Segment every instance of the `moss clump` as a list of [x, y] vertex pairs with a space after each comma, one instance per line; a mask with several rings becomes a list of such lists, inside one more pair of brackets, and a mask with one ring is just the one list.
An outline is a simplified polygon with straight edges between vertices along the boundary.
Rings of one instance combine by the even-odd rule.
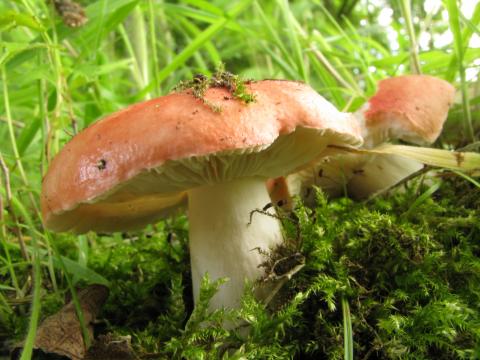
[[[156, 353], [159, 359], [178, 358], [220, 358], [225, 357], [255, 359], [279, 358], [326, 359], [343, 359], [343, 333], [341, 298], [348, 299], [352, 320], [355, 357], [370, 359], [434, 359], [474, 358], [480, 347], [480, 249], [478, 244], [480, 225], [450, 220], [457, 218], [479, 218], [479, 207], [464, 208], [456, 204], [466, 186], [472, 197], [478, 196], [480, 191], [462, 180], [444, 181], [438, 193], [417, 206], [415, 216], [411, 216], [408, 210], [417, 198], [417, 191], [426, 191], [412, 186], [404, 193], [361, 204], [345, 199], [329, 201], [319, 194], [317, 206], [313, 209], [298, 207], [294, 217], [285, 222], [286, 236], [292, 240], [264, 263], [267, 271], [298, 252], [306, 258], [303, 268], [282, 288], [273, 306], [268, 307], [255, 301], [252, 288], [247, 290], [241, 309], [208, 313], [208, 301], [220, 284], [203, 281], [201, 300], [191, 316], [184, 311], [183, 283], [174, 280], [168, 297], [166, 311], [142, 330], [133, 332], [134, 344], [140, 353]], [[231, 330], [222, 328], [226, 320], [239, 326]], [[250, 329], [247, 335], [239, 331], [246, 323]], [[188, 318], [185, 330], [181, 321]]]
[[[268, 306], [256, 301], [253, 294], [256, 284], [249, 284], [240, 309], [208, 311], [208, 302], [222, 282], [203, 281], [199, 301], [194, 311], [188, 251], [188, 224], [185, 216], [157, 224], [139, 235], [119, 234], [94, 238], [89, 255], [89, 267], [111, 281], [111, 294], [97, 323], [96, 334], [131, 335], [133, 347], [139, 357], [161, 359], [216, 359], [220, 358], [271, 359], [343, 359], [342, 298], [348, 301], [352, 322], [355, 359], [474, 359], [480, 352], [480, 224], [477, 220], [480, 215], [480, 189], [463, 179], [445, 177], [439, 189], [430, 197], [418, 203], [418, 195], [427, 191], [423, 185], [409, 183], [404, 193], [375, 199], [365, 203], [355, 203], [347, 199], [328, 200], [319, 192], [315, 208], [299, 206], [292, 217], [283, 219], [286, 238], [290, 240], [265, 259], [266, 280], [277, 279], [301, 265]], [[0, 326], [0, 337], [16, 325], [19, 330], [9, 333], [10, 338], [22, 335], [27, 324], [25, 316], [12, 316], [12, 322]], [[67, 249], [67, 238], [59, 237], [59, 247]], [[53, 299], [44, 308], [54, 309], [60, 301]], [[225, 322], [235, 325], [229, 331], [224, 328]], [[268, 216], [260, 212], [254, 216]], [[416, 212], [410, 211], [413, 204]], [[250, 331], [244, 330], [247, 323]]]
[[181, 91], [191, 89], [193, 96], [201, 100], [215, 112], [221, 112], [221, 107], [211, 103], [204, 97], [206, 92], [210, 88], [225, 88], [232, 94], [234, 98], [239, 100], [247, 104], [255, 101], [255, 96], [247, 91], [246, 85], [250, 81], [241, 79], [238, 75], [233, 74], [225, 70], [225, 69], [222, 63], [210, 78], [202, 74], [195, 75], [192, 80], [182, 81], [174, 88], [174, 91]]

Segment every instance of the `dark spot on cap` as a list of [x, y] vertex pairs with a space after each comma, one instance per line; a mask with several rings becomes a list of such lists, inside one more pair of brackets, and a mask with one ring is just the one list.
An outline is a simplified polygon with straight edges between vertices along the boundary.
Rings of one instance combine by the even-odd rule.
[[97, 164], [98, 165], [96, 165], [99, 170], [103, 170], [107, 168], [106, 167], [107, 161], [104, 159], [100, 159]]

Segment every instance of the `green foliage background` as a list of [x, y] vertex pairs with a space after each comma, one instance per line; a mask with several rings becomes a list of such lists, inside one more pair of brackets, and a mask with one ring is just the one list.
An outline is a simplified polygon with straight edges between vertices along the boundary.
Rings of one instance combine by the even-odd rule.
[[[375, 90], [379, 79], [418, 71], [447, 79], [458, 88], [458, 97], [437, 147], [455, 148], [475, 143], [480, 125], [478, 73], [480, 48], [470, 47], [472, 38], [479, 37], [480, 7], [477, 1], [472, 13], [461, 13], [460, 1], [448, 0], [439, 3], [436, 11], [428, 12], [423, 1], [218, 0], [212, 1], [113, 0], [81, 1], [89, 21], [77, 28], [67, 27], [49, 0], [0, 0], [0, 345], [0, 357], [16, 341], [27, 339], [23, 359], [29, 359], [38, 321], [62, 307], [64, 294], [87, 283], [110, 283], [111, 295], [103, 311], [101, 331], [132, 335], [137, 354], [160, 358], [268, 358], [335, 359], [345, 357], [343, 314], [351, 314], [355, 359], [433, 359], [478, 358], [480, 353], [480, 272], [479, 185], [447, 172], [432, 185], [421, 181], [409, 183], [405, 192], [358, 204], [345, 199], [329, 201], [319, 194], [316, 209], [298, 208], [299, 230], [292, 220], [284, 224], [291, 238], [300, 238], [307, 265], [286, 285], [275, 309], [266, 310], [247, 290], [242, 310], [208, 314], [205, 306], [216, 285], [204, 282], [204, 299], [187, 321], [192, 305], [189, 286], [188, 225], [184, 217], [166, 220], [139, 233], [77, 236], [49, 233], [42, 227], [38, 201], [42, 177], [55, 153], [77, 132], [103, 116], [135, 102], [168, 93], [179, 82], [199, 73], [210, 74], [222, 61], [231, 72], [253, 79], [272, 78], [304, 80], [343, 111], [355, 111]], [[248, 336], [221, 329], [224, 318], [247, 321], [252, 326]], [[386, 26], [381, 19], [386, 12], [392, 19]], [[207, 327], [199, 325], [209, 319]]]

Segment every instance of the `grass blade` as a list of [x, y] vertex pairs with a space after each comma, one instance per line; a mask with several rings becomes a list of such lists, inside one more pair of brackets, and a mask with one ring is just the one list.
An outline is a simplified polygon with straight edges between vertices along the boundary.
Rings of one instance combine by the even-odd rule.
[[426, 165], [467, 172], [471, 172], [475, 176], [480, 175], [480, 153], [457, 151], [451, 151], [440, 149], [401, 145], [384, 144], [372, 149], [355, 149], [335, 146], [331, 146], [332, 149], [354, 153], [371, 154], [385, 154], [398, 155], [418, 161]]
[[[174, 71], [184, 64], [196, 51], [206, 43], [230, 21], [246, 8], [254, 0], [244, 0], [238, 4], [235, 8], [228, 13], [228, 17], [221, 18], [211, 25], [190, 42], [171, 62], [158, 73], [158, 81], [161, 83]], [[151, 84], [146, 88], [149, 89], [153, 85]]]
[[402, 214], [402, 217], [409, 217], [409, 215], [413, 213], [417, 208], [429, 198], [440, 188], [441, 184], [439, 181], [431, 186], [423, 193], [418, 197], [417, 197], [413, 203], [406, 212]]
[[417, 44], [415, 32], [412, 19], [411, 6], [411, 0], [401, 0], [401, 4], [403, 16], [405, 20], [405, 24], [407, 29], [407, 33], [409, 34], [410, 45], [411, 63], [411, 69], [413, 73], [417, 74], [421, 74], [421, 69], [419, 57], [418, 52], [418, 44]]
[[354, 360], [353, 351], [353, 336], [351, 316], [348, 301], [343, 295], [341, 300], [342, 304], [343, 321], [344, 337], [344, 360]]
[[468, 86], [466, 80], [464, 61], [464, 44], [460, 24], [460, 14], [456, 0], [444, 0], [449, 16], [450, 28], [453, 34], [454, 44], [454, 51], [455, 55], [458, 60], [458, 69], [461, 82], [462, 104], [466, 134], [471, 141], [474, 142], [475, 138], [473, 127], [468, 94]]

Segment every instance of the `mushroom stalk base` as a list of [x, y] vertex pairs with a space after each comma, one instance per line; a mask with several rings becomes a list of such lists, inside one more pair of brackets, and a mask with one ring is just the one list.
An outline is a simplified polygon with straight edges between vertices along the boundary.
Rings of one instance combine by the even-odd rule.
[[190, 250], [193, 286], [195, 304], [198, 300], [201, 280], [206, 272], [212, 280], [225, 277], [229, 280], [221, 286], [218, 292], [212, 299], [210, 303], [210, 308], [215, 309], [223, 307], [233, 308], [238, 307], [244, 290], [245, 280], [254, 281], [263, 275], [264, 269], [258, 267], [266, 259], [258, 250], [268, 251], [283, 241], [280, 223], [276, 218], [255, 212], [249, 225], [250, 213], [256, 209], [261, 209], [270, 202], [264, 178], [246, 178], [230, 182], [201, 187], [189, 191]]

